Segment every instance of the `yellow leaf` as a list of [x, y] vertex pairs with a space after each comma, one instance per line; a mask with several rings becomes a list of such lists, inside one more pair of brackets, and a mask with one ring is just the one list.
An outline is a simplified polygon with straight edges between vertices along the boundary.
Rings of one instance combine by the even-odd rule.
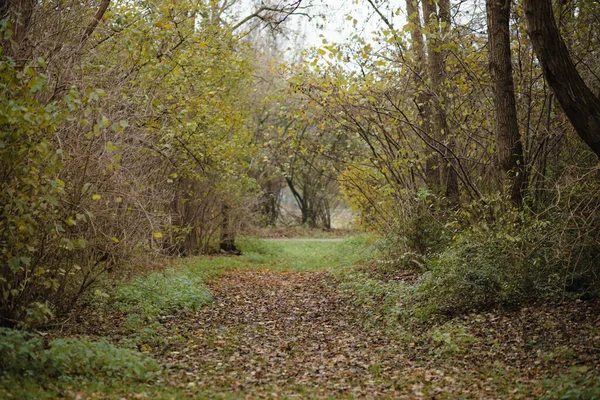
[[94, 194], [93, 196], [92, 194], [92, 200], [99, 200], [101, 197], [102, 196], [98, 194]]
[[158, 238], [162, 238], [163, 234], [162, 236], [162, 233], [158, 232], [153, 232], [153, 237]]
[[112, 241], [115, 243], [119, 243], [119, 239], [115, 237], [112, 237]]
[[148, 352], [152, 350], [153, 349], [149, 346], [145, 344], [142, 344], [140, 347], [140, 351], [144, 352]]

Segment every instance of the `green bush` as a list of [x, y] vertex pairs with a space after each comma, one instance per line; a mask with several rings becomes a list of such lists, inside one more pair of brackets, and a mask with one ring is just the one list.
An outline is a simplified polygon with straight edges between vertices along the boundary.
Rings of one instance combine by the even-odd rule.
[[25, 332], [0, 327], [0, 358], [3, 364], [2, 369], [5, 374], [22, 375], [29, 375], [41, 379], [47, 378], [62, 379], [85, 378], [103, 380], [147, 381], [157, 377], [161, 370], [157, 362], [150, 357], [135, 351], [118, 348], [104, 339], [95, 342], [74, 338], [53, 340], [45, 346], [39, 337]]
[[[21, 71], [11, 59], [2, 55], [0, 50], [0, 141], [0, 301], [0, 322], [24, 320], [30, 306], [35, 302], [42, 304], [60, 289], [60, 276], [57, 265], [47, 262], [47, 258], [54, 259], [52, 254], [63, 254], [68, 243], [73, 248], [82, 244], [71, 240], [65, 234], [65, 226], [59, 205], [60, 198], [64, 193], [65, 182], [57, 178], [61, 169], [62, 151], [53, 147], [50, 140], [60, 118], [55, 104], [43, 105], [36, 100], [36, 94], [44, 89], [46, 77], [36, 72], [36, 68], [43, 68], [44, 62], [39, 60], [37, 65], [28, 65]], [[0, 30], [0, 35], [4, 35], [4, 30]]]
[[2, 369], [5, 373], [24, 374], [31, 374], [40, 370], [43, 364], [40, 355], [43, 350], [43, 343], [39, 336], [34, 336], [26, 332], [5, 328], [0, 328], [0, 360], [2, 360]]
[[128, 283], [119, 287], [115, 292], [116, 308], [123, 312], [140, 314], [141, 316], [154, 317], [180, 311], [195, 311], [203, 305], [210, 303], [211, 299], [210, 291], [202, 285], [202, 279], [196, 276], [186, 269], [182, 270], [169, 269], [159, 273], [153, 273], [146, 277], [134, 278]]
[[527, 211], [506, 210], [503, 216], [495, 216], [489, 223], [485, 218], [458, 234], [446, 248], [427, 262], [428, 271], [423, 275], [419, 283], [417, 298], [421, 311], [450, 314], [490, 309], [499, 307], [512, 308], [548, 298], [560, 298], [566, 295], [582, 297], [595, 295], [598, 287], [600, 244], [593, 239], [597, 232], [571, 229], [568, 221], [562, 220], [560, 214], [548, 215], [551, 219], [543, 219]]
[[538, 214], [528, 207], [517, 211], [509, 201], [498, 197], [466, 205], [450, 213], [434, 212], [435, 200], [429, 195], [423, 196], [405, 211], [395, 231], [377, 244], [380, 259], [372, 265], [380, 272], [385, 272], [384, 276], [394, 276], [395, 272], [409, 270], [422, 273], [415, 285], [414, 297], [405, 302], [411, 304], [403, 313], [423, 322], [435, 313], [449, 315], [500, 308], [515, 308], [550, 298], [561, 299], [565, 297], [588, 298], [597, 296], [600, 285], [600, 183], [599, 172], [595, 170], [585, 176], [585, 180], [557, 190], [562, 192], [553, 205]]
[[429, 271], [425, 273], [421, 280], [418, 292], [426, 307], [441, 312], [467, 312], [504, 305], [518, 304], [526, 298], [535, 295], [535, 285], [528, 276], [529, 265], [525, 264], [519, 248], [523, 245], [519, 239], [499, 236], [494, 232], [479, 231], [461, 235], [456, 241], [437, 257], [428, 262]]

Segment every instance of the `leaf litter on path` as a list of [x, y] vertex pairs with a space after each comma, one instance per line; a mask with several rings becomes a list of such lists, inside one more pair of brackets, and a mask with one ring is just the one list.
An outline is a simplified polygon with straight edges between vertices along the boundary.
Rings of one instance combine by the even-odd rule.
[[399, 348], [399, 344], [379, 332], [365, 329], [349, 303], [331, 285], [325, 272], [300, 273], [294, 272], [277, 273], [262, 271], [237, 271], [223, 276], [211, 284], [214, 304], [199, 311], [193, 319], [173, 321], [183, 331], [188, 331], [188, 343], [182, 348], [165, 355], [173, 373], [188, 387], [243, 393], [251, 397], [292, 397], [296, 395], [314, 397], [378, 397], [400, 393], [398, 389], [408, 397], [419, 396], [418, 390], [394, 387], [394, 379], [410, 367], [410, 362]]

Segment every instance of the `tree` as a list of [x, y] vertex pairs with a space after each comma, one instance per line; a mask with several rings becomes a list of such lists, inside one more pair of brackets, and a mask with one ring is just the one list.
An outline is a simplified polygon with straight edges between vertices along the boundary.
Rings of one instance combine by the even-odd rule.
[[520, 138], [512, 72], [512, 60], [510, 46], [510, 33], [509, 29], [511, 0], [487, 0], [486, 4], [488, 31], [488, 48], [489, 66], [494, 96], [494, 114], [496, 145], [496, 149], [499, 167], [503, 178], [509, 174], [511, 175], [510, 193], [511, 199], [517, 206], [521, 204], [527, 181], [523, 159], [523, 146]]
[[[407, 14], [411, 29], [410, 28], [411, 47], [414, 59], [414, 66], [412, 67], [414, 79], [414, 83], [417, 88], [418, 93], [416, 99], [419, 110], [420, 123], [426, 135], [430, 136], [432, 131], [431, 122], [432, 118], [431, 105], [431, 95], [430, 91], [425, 89], [426, 83], [426, 64], [427, 60], [425, 54], [419, 4], [418, 0], [407, 0], [406, 3]], [[425, 167], [426, 182], [428, 186], [435, 187], [440, 185], [440, 175], [437, 169], [439, 164], [437, 155], [434, 151], [427, 159]]]
[[438, 5], [432, 0], [422, 0], [423, 13], [428, 27], [427, 43], [428, 49], [428, 67], [431, 84], [433, 119], [433, 135], [434, 139], [444, 144], [443, 157], [441, 168], [441, 182], [445, 187], [445, 194], [451, 204], [457, 204], [459, 200], [458, 178], [453, 166], [450, 154], [454, 142], [449, 131], [449, 126], [447, 122], [445, 84], [446, 77], [444, 39], [450, 28], [450, 6], [448, 0], [440, 1]]
[[581, 139], [600, 157], [600, 99], [591, 91], [582, 78], [570, 57], [569, 51], [558, 29], [554, 16], [550, 0], [524, 0], [523, 4], [527, 25], [527, 31], [547, 82], [553, 90], [558, 101]]

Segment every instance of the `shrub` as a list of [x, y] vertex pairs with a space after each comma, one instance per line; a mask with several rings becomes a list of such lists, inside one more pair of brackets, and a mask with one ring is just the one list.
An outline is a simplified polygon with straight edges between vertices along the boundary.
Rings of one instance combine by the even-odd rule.
[[63, 253], [69, 243], [73, 249], [81, 243], [67, 239], [59, 207], [59, 200], [63, 194], [65, 183], [57, 177], [62, 167], [61, 162], [62, 153], [53, 147], [48, 139], [54, 130], [59, 117], [54, 104], [44, 106], [35, 100], [35, 95], [45, 87], [45, 76], [35, 72], [35, 66], [27, 66], [22, 72], [17, 69], [13, 61], [0, 53], [0, 161], [0, 324], [24, 318], [30, 305], [35, 302], [47, 300], [60, 287], [59, 271], [44, 262], [50, 253]]
[[134, 381], [144, 382], [153, 379], [159, 374], [161, 369], [157, 362], [150, 357], [131, 350], [118, 348], [104, 339], [95, 342], [77, 338], [63, 339], [57, 339], [49, 342], [46, 348], [40, 338], [25, 332], [0, 327], [0, 357], [3, 363], [4, 374], [27, 375], [45, 378], [64, 379], [80, 378]]
[[527, 210], [520, 212], [508, 209], [503, 216], [494, 216], [490, 223], [485, 218], [457, 235], [445, 249], [427, 262], [428, 271], [420, 279], [417, 297], [421, 307], [429, 312], [456, 313], [475, 311], [499, 307], [516, 307], [550, 297], [557, 298], [567, 295], [580, 297], [595, 295], [598, 285], [600, 243], [596, 239], [598, 227], [584, 232], [580, 229], [572, 229], [570, 222], [559, 213], [538, 216]]
[[433, 256], [444, 249], [452, 239], [452, 232], [447, 221], [454, 213], [444, 210], [443, 201], [426, 189], [421, 189], [415, 194], [414, 198], [408, 199], [400, 210], [399, 218], [388, 232], [383, 240], [377, 243], [383, 259], [379, 266], [385, 270], [394, 270], [398, 269], [416, 271], [422, 270], [427, 259]]
[[104, 339], [96, 342], [89, 342], [84, 340], [70, 338], [72, 339], [57, 339], [50, 343], [49, 349], [44, 352], [46, 373], [57, 377], [72, 376], [80, 376], [90, 378], [104, 378], [124, 380], [146, 381], [155, 377], [160, 370], [159, 366], [154, 359], [131, 350], [118, 348]]
[[40, 370], [42, 366], [42, 361], [39, 354], [43, 351], [43, 343], [39, 336], [34, 336], [26, 332], [5, 328], [0, 328], [0, 358], [2, 361], [2, 370], [6, 373], [22, 374], [27, 373], [31, 374]]

